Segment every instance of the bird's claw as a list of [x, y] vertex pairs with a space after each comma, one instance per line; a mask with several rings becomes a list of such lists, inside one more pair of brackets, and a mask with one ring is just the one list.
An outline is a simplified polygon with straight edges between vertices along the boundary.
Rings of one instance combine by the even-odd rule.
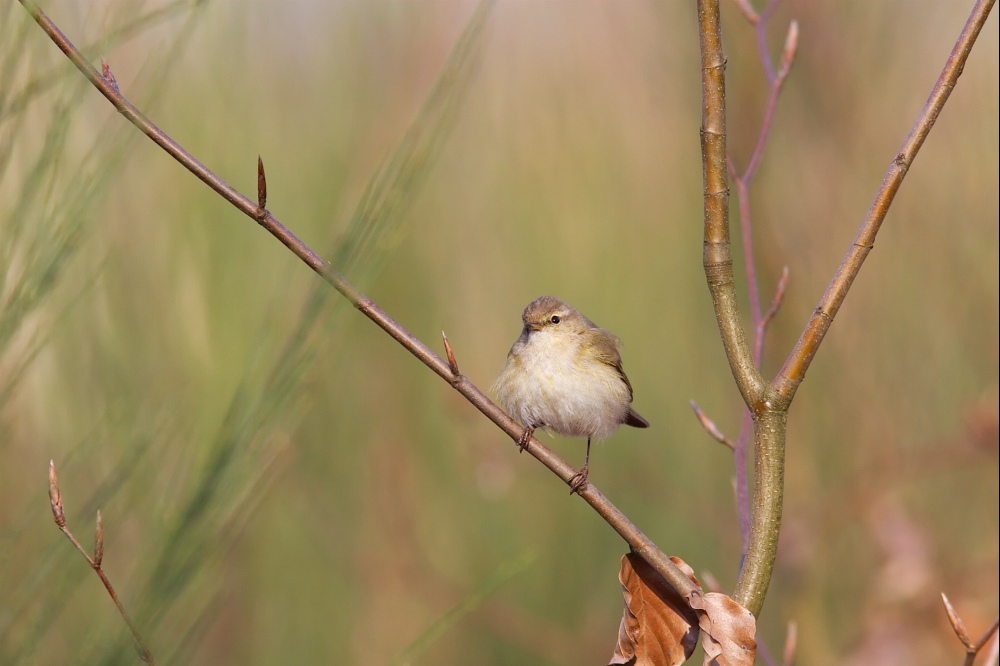
[[569, 480], [570, 494], [578, 494], [580, 489], [586, 485], [589, 471], [587, 464]]
[[519, 448], [519, 452], [522, 452], [526, 449], [535, 429], [533, 428], [526, 428], [518, 439], [517, 444]]

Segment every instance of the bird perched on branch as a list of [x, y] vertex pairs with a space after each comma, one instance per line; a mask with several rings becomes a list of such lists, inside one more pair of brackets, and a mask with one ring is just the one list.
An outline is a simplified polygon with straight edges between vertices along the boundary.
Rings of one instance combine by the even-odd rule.
[[509, 352], [505, 366], [493, 384], [493, 390], [509, 414], [524, 426], [525, 430], [517, 442], [523, 451], [536, 429], [545, 429], [564, 436], [588, 438], [584, 466], [569, 480], [571, 493], [578, 491], [587, 481], [591, 440], [609, 437], [622, 424], [646, 429], [650, 424], [631, 407], [633, 389], [623, 370], [619, 349], [622, 343], [615, 335], [599, 327], [565, 301], [553, 296], [542, 296], [531, 302], [522, 313], [523, 331]]

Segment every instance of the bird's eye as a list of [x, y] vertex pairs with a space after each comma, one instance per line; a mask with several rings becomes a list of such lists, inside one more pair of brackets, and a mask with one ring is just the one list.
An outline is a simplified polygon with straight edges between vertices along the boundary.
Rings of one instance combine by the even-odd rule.
[[558, 324], [560, 322], [560, 318], [558, 315], [554, 315], [550, 318], [550, 322], [554, 324]]

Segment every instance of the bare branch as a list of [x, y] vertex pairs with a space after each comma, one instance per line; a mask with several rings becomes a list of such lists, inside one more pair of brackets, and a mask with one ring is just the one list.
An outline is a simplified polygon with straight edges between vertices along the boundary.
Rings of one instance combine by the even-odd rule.
[[703, 160], [705, 229], [703, 263], [727, 357], [735, 379], [745, 402], [755, 408], [762, 400], [766, 385], [753, 363], [752, 355], [741, 325], [736, 296], [729, 223], [728, 187], [726, 175], [725, 94], [725, 58], [722, 52], [718, 0], [701, 0], [698, 5], [701, 39], [703, 107], [701, 134]]
[[761, 19], [748, 0], [734, 0], [734, 3], [751, 24], [755, 24]]
[[689, 401], [692, 407], [696, 416], [704, 429], [717, 441], [731, 449], [735, 449], [732, 441], [728, 439], [716, 425], [697, 405], [694, 401]]
[[[29, 0], [20, 0], [35, 21], [88, 79], [130, 122], [203, 182], [247, 216], [256, 221], [346, 298], [360, 311], [433, 371], [445, 380], [516, 442], [524, 430], [463, 375], [455, 382], [451, 366], [386, 313], [267, 211], [260, 215], [259, 205], [240, 193], [190, 154], [148, 119], [96, 70], [45, 14]], [[687, 600], [701, 595], [700, 589], [644, 534], [591, 483], [577, 492], [619, 535]], [[538, 460], [568, 484], [577, 471], [536, 439], [531, 438], [529, 452]], [[485, 12], [491, 3], [484, 2], [459, 42], [473, 40], [484, 22]]]
[[978, 654], [994, 635], [1000, 626], [1000, 618], [996, 619], [977, 641], [973, 642], [967, 632], [963, 622], [946, 595], [942, 591], [941, 595], [945, 610], [953, 630], [966, 650], [965, 666], [972, 666]]
[[[700, 0], [698, 4], [701, 44], [703, 101], [702, 135], [705, 211], [704, 266], [723, 343], [734, 377], [746, 404], [755, 417], [755, 491], [748, 536], [745, 542], [745, 556], [733, 598], [757, 617], [762, 607], [774, 566], [783, 499], [784, 451], [786, 412], [772, 400], [769, 386], [762, 380], [743, 332], [736, 300], [729, 227], [725, 122], [725, 82], [718, 0]], [[737, 474], [745, 476], [745, 453], [737, 452]], [[738, 499], [747, 488], [737, 479]]]
[[[774, 73], [766, 38], [769, 19], [777, 5], [777, 0], [770, 0], [762, 15], [746, 16], [753, 26], [756, 34], [760, 59], [768, 79], [770, 88], [767, 102], [756, 141], [744, 173], [739, 173], [732, 158], [727, 155], [727, 169], [736, 187], [748, 298], [753, 329], [752, 356], [754, 367], [759, 371], [762, 366], [762, 355], [767, 325], [777, 308], [772, 307], [766, 315], [762, 311], [756, 264], [750, 194], [750, 185], [760, 164], [773, 121], [780, 93], [794, 61], [798, 40], [798, 24], [794, 21], [790, 24], [778, 74]], [[736, 495], [743, 557], [747, 553], [751, 531], [751, 511], [747, 460], [751, 436], [753, 432], [752, 405], [748, 402], [741, 424], [740, 434], [733, 449], [736, 478]], [[779, 282], [779, 294], [783, 296], [785, 282]]]
[[888, 170], [870, 209], [849, 249], [796, 344], [773, 383], [784, 401], [790, 400], [794, 395], [871, 249], [880, 228], [899, 188], [923, 143], [956, 85], [974, 44], [996, 0], [977, 0], [975, 5], [922, 111]]
[[755, 356], [758, 360], [759, 365], [762, 350], [763, 342], [767, 327], [780, 308], [785, 296], [789, 274], [789, 269], [787, 265], [784, 267], [769, 308], [757, 325], [757, 335], [755, 339]]
[[760, 163], [765, 145], [769, 135], [777, 105], [783, 85], [791, 69], [797, 51], [798, 31], [797, 21], [792, 21], [790, 24], [782, 59], [781, 67], [771, 82], [768, 100], [755, 146], [745, 171], [740, 179], [748, 185], [755, 174]]
[[150, 664], [156, 666], [156, 661], [120, 600], [112, 584], [102, 568], [102, 563], [104, 551], [104, 532], [101, 511], [97, 512], [94, 555], [93, 557], [85, 550], [66, 524], [54, 463], [50, 459], [49, 472], [49, 489], [50, 503], [58, 527], [87, 561], [93, 571], [97, 574], [131, 633], [134, 645], [141, 659]]

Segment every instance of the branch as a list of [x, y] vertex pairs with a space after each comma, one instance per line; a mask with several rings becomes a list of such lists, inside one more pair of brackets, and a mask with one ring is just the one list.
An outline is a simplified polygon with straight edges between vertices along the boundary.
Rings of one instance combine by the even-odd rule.
[[[762, 355], [767, 325], [776, 312], [783, 298], [787, 277], [787, 267], [783, 273], [770, 308], [766, 314], [762, 313], [754, 247], [750, 195], [750, 185], [758, 169], [770, 131], [781, 90], [794, 62], [797, 50], [798, 36], [798, 22], [792, 21], [788, 29], [779, 72], [775, 76], [767, 46], [766, 35], [768, 21], [777, 5], [777, 0], [771, 0], [761, 15], [744, 13], [754, 28], [757, 38], [760, 58], [770, 84], [768, 99], [757, 138], [746, 168], [743, 173], [739, 173], [732, 158], [727, 156], [727, 169], [736, 186], [747, 289], [753, 331], [752, 356], [754, 365], [759, 371], [762, 367]], [[742, 546], [742, 555], [746, 554], [751, 528], [751, 509], [748, 485], [747, 454], [753, 427], [752, 414], [748, 408], [744, 411], [739, 435], [733, 448], [736, 483], [736, 499]]]
[[[747, 348], [733, 296], [732, 267], [728, 222], [728, 193], [725, 182], [725, 94], [718, 0], [699, 0], [703, 78], [703, 110], [702, 143], [705, 190], [705, 268], [726, 353], [738, 385], [754, 421], [755, 451], [755, 483], [750, 532], [743, 563], [733, 598], [756, 615], [761, 611], [773, 569], [781, 518], [787, 410], [808, 367], [870, 249], [903, 178], [952, 90], [995, 0], [978, 0], [920, 117], [894, 161], [852, 247], [780, 373], [771, 384], [761, 386], [752, 355]], [[779, 88], [795, 53], [796, 32], [793, 25], [786, 42], [781, 69], [772, 79], [772, 93]], [[772, 314], [754, 316], [760, 333]], [[763, 17], [747, 14], [760, 36]], [[772, 0], [763, 14], [768, 14], [775, 4]], [[773, 304], [781, 303], [777, 294]], [[763, 144], [759, 140], [755, 154]]]
[[[461, 394], [474, 406], [516, 442], [524, 430], [468, 379], [454, 372], [449, 364], [392, 318], [349, 282], [344, 276], [297, 237], [264, 208], [266, 188], [262, 166], [258, 171], [259, 200], [255, 203], [232, 187], [186, 151], [148, 119], [121, 94], [109, 75], [105, 76], [95, 69], [47, 16], [30, 0], [20, 0], [34, 20], [87, 78], [121, 114], [182, 165], [235, 207], [263, 227], [347, 299], [355, 307]], [[686, 599], [701, 595], [701, 591], [671, 560], [592, 484], [586, 484], [578, 493], [618, 534]], [[527, 451], [568, 484], [576, 471], [535, 438], [530, 438]], [[472, 39], [474, 30], [481, 28], [488, 3], [483, 3], [460, 39], [460, 44]]]
[[727, 357], [734, 377], [745, 402], [755, 411], [760, 408], [767, 385], [754, 364], [751, 351], [741, 325], [736, 295], [729, 224], [728, 188], [726, 174], [725, 97], [725, 58], [722, 51], [718, 0], [698, 0], [701, 44], [703, 109], [701, 135], [703, 160], [705, 229], [704, 234], [703, 263]]
[[861, 225], [857, 235], [800, 337], [773, 384], [785, 403], [792, 399], [864, 262], [873, 247], [876, 236], [895, 196], [913, 161], [955, 86], [978, 36], [996, 0], [977, 0], [975, 5], [920, 115], [890, 166], [869, 211]]
[[704, 266], [724, 347], [738, 387], [754, 419], [755, 449], [755, 488], [743, 563], [733, 598], [757, 617], [760, 613], [773, 569], [782, 510], [783, 490], [785, 426], [788, 406], [777, 405], [767, 384], [763, 381], [743, 332], [736, 300], [729, 230], [725, 127], [725, 82], [718, 0], [699, 0], [703, 93], [702, 146], [704, 179], [705, 215]]
[[103, 568], [102, 563], [104, 551], [104, 533], [101, 512], [97, 512], [96, 520], [94, 553], [92, 557], [83, 547], [67, 526], [62, 500], [55, 469], [54, 462], [50, 460], [49, 471], [49, 491], [50, 505], [54, 520], [58, 527], [84, 557], [92, 569], [97, 574], [131, 633], [134, 645], [141, 659], [147, 663], [156, 666], [156, 661], [121, 602]]
[[1000, 625], [1000, 619], [996, 619], [977, 641], [973, 642], [969, 636], [962, 620], [955, 610], [947, 596], [942, 591], [941, 595], [947, 616], [954, 632], [967, 651], [963, 666], [973, 666], [978, 654], [994, 635]]

